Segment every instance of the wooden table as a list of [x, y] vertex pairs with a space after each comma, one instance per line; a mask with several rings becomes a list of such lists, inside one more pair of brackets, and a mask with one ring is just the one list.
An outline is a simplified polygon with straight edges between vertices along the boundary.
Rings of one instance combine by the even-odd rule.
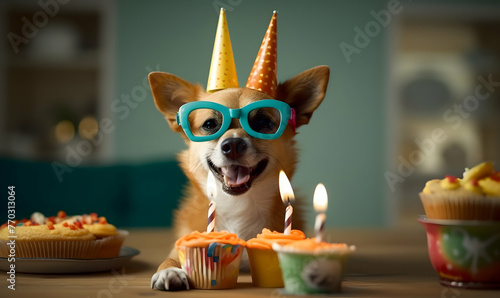
[[[418, 297], [441, 298], [492, 297], [500, 297], [500, 290], [474, 290], [449, 288], [439, 284], [437, 275], [431, 266], [428, 257], [424, 230], [416, 222], [408, 227], [396, 229], [331, 229], [326, 231], [326, 239], [330, 241], [344, 242], [356, 245], [357, 251], [350, 257], [345, 279], [343, 283], [343, 292], [331, 296], [338, 297]], [[252, 287], [250, 274], [240, 274], [238, 286], [236, 289], [215, 291], [205, 290], [197, 290], [168, 293], [150, 289], [150, 279], [157, 266], [167, 254], [174, 240], [172, 231], [168, 229], [130, 229], [130, 235], [124, 244], [142, 251], [122, 271], [88, 274], [54, 275], [32, 274], [16, 274], [16, 291], [7, 290], [6, 274], [1, 279], [0, 297], [68, 297], [72, 298], [86, 297], [210, 297], [288, 297], [279, 289], [258, 288]]]

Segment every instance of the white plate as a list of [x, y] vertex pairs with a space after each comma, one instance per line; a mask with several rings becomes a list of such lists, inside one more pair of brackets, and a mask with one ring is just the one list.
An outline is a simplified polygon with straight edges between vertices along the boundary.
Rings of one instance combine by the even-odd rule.
[[99, 259], [65, 259], [43, 258], [16, 258], [14, 263], [10, 263], [7, 258], [0, 258], [0, 270], [7, 272], [10, 270], [10, 264], [15, 264], [16, 273], [44, 273], [55, 274], [78, 273], [85, 273], [109, 271], [115, 269], [120, 269], [128, 263], [132, 257], [139, 254], [139, 250], [129, 247], [122, 247], [119, 256], [115, 258]]

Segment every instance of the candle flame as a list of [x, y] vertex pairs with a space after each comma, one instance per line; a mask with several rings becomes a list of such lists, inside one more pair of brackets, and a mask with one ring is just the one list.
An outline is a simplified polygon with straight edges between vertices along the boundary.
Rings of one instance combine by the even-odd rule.
[[328, 204], [328, 197], [327, 192], [325, 186], [321, 183], [319, 183], [316, 187], [314, 194], [313, 200], [314, 208], [316, 212], [324, 212], [327, 210]]
[[292, 187], [290, 182], [288, 178], [283, 170], [281, 170], [279, 176], [279, 187], [280, 193], [282, 200], [285, 205], [293, 204], [295, 199]]
[[207, 181], [207, 195], [210, 200], [214, 200], [214, 199], [217, 194], [217, 192], [215, 178], [212, 172], [210, 171], [208, 172]]

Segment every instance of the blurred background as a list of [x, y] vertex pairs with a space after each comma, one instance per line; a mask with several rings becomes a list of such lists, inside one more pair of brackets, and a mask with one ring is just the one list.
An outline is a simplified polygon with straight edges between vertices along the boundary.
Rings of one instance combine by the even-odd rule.
[[[172, 132], [154, 105], [147, 81], [147, 74], [152, 71], [166, 71], [206, 87], [219, 9], [225, 7], [240, 85], [244, 85], [273, 11], [278, 9], [278, 80], [283, 81], [309, 68], [325, 64], [332, 69], [326, 98], [308, 126], [301, 127], [297, 136], [300, 151], [299, 168], [291, 183], [307, 210], [308, 223], [313, 223], [312, 196], [316, 184], [321, 181], [327, 186], [329, 197], [327, 226], [391, 226], [416, 223], [415, 218], [423, 212], [418, 196], [426, 181], [447, 174], [461, 176], [464, 169], [486, 160], [499, 162], [500, 158], [500, 57], [500, 3], [496, 1], [266, 1], [233, 0], [195, 1], [107, 1], [57, 0], [25, 1], [3, 0], [0, 4], [0, 31], [4, 37], [0, 50], [0, 187], [16, 186], [16, 217], [28, 217], [34, 210], [52, 214], [61, 209], [69, 214], [99, 212], [119, 226], [167, 226], [171, 224], [171, 211], [177, 206], [185, 179], [176, 162], [176, 154], [186, 147], [180, 136]], [[7, 204], [3, 203], [0, 210], [6, 215]]]

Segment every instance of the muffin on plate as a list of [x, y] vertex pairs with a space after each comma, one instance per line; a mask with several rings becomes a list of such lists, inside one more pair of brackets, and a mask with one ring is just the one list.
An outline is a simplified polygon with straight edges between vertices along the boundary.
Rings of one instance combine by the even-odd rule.
[[8, 246], [9, 241], [15, 239], [16, 244], [15, 249], [17, 257], [26, 258], [73, 258], [80, 259], [113, 258], [118, 256], [123, 242], [128, 234], [127, 231], [116, 230], [116, 227], [108, 223], [105, 217], [97, 217], [97, 214], [73, 216], [67, 216], [64, 211], [59, 211], [57, 216], [45, 217], [41, 212], [35, 212], [31, 215], [30, 220], [26, 219], [6, 223], [0, 227], [0, 256], [8, 255], [10, 250]]
[[91, 213], [90, 215], [84, 214], [70, 217], [64, 220], [61, 224], [68, 223], [77, 225], [91, 232], [96, 238], [98, 240], [102, 242], [102, 246], [97, 257], [98, 258], [113, 258], [118, 256], [123, 243], [129, 232], [123, 230], [119, 230], [113, 225], [107, 222], [106, 217], [98, 217], [96, 213]]
[[16, 223], [15, 228], [5, 226], [0, 231], [0, 257], [7, 257], [12, 249], [10, 240], [15, 240], [15, 256], [22, 258], [67, 258], [90, 259], [96, 258], [101, 247], [102, 243], [96, 241], [95, 236], [89, 231], [81, 227], [69, 224], [65, 225], [55, 225], [50, 221], [45, 224], [32, 223], [29, 219], [28, 221]]

